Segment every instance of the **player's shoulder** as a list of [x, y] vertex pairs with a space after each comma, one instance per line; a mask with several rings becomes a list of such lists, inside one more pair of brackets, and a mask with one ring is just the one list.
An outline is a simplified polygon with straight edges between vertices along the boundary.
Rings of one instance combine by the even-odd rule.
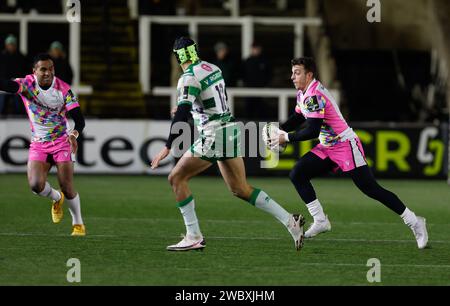
[[212, 63], [205, 61], [201, 61], [196, 65], [194, 67], [196, 71], [201, 71], [212, 72], [216, 70], [220, 70], [219, 67]]
[[192, 71], [195, 76], [200, 80], [201, 80], [210, 75], [218, 71], [220, 71], [220, 68], [213, 64], [206, 61], [200, 61], [200, 62], [194, 65], [192, 65]]
[[29, 74], [25, 76], [24, 79], [28, 81], [35, 81], [35, 78], [33, 74]]
[[188, 69], [180, 76], [178, 84], [178, 87], [191, 86], [199, 87], [199, 80], [197, 74], [196, 76], [191, 67], [190, 69]]
[[315, 95], [322, 96], [327, 95], [328, 90], [326, 88], [320, 81], [316, 81], [316, 82], [313, 86], [311, 93], [311, 95]]
[[22, 78], [16, 78], [15, 81], [18, 82], [29, 84], [31, 84], [35, 82], [35, 79], [33, 74], [29, 74]]
[[64, 94], [68, 93], [67, 92], [71, 91], [71, 86], [67, 83], [59, 78], [55, 76], [54, 79], [55, 77], [54, 85], [54, 89], [61, 91]]

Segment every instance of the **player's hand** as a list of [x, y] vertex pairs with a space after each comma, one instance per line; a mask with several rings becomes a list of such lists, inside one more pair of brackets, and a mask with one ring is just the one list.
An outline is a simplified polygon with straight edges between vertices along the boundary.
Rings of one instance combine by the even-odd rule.
[[151, 164], [151, 169], [156, 169], [159, 165], [160, 161], [164, 159], [169, 155], [170, 151], [170, 149], [165, 146], [164, 147], [157, 155], [152, 161]]
[[278, 143], [280, 146], [285, 144], [286, 142], [287, 144], [287, 132], [286, 132], [282, 130], [280, 130], [279, 133], [278, 139]]
[[170, 114], [172, 118], [174, 117], [178, 107], [176, 106], [174, 106], [171, 110]]
[[78, 147], [77, 140], [75, 136], [74, 135], [70, 135], [67, 139], [67, 143], [68, 142], [70, 143], [71, 151], [74, 154], [76, 154]]

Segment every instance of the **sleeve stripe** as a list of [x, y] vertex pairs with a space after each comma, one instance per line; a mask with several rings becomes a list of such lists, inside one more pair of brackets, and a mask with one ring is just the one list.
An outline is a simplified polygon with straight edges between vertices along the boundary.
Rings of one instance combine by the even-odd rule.
[[71, 103], [70, 105], [66, 105], [67, 112], [68, 111], [69, 111], [77, 107], [79, 107], [81, 106], [77, 103]]
[[196, 88], [196, 87], [189, 86], [188, 90], [188, 94], [193, 96], [198, 97], [200, 93], [201, 89], [200, 91], [200, 88]]

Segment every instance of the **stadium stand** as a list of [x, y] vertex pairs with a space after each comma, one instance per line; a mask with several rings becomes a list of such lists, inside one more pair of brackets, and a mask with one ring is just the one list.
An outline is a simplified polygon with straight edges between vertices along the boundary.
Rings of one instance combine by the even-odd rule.
[[[444, 34], [448, 28], [448, 21], [438, 15], [448, 7], [445, 1], [433, 1], [433, 5], [428, 7], [422, 0], [412, 5], [400, 1], [394, 1], [384, 4], [383, 14], [384, 22], [377, 25], [363, 22], [367, 9], [362, 1], [345, 0], [345, 12], [340, 4], [331, 0], [310, 1], [278, 0], [204, 1], [198, 0], [174, 1], [93, 0], [83, 2], [82, 11], [79, 78], [81, 83], [93, 86], [93, 94], [81, 95], [82, 105], [87, 114], [97, 117], [120, 117], [168, 119], [170, 103], [167, 96], [154, 95], [154, 91], [147, 92], [140, 76], [146, 70], [151, 71], [151, 91], [156, 87], [170, 87], [172, 73], [170, 48], [174, 37], [187, 34], [193, 29], [186, 24], [152, 24], [148, 34], [151, 38], [151, 63], [147, 68], [139, 59], [139, 51], [143, 40], [139, 37], [140, 19], [146, 16], [176, 16], [180, 20], [199, 17], [218, 16], [234, 18], [250, 15], [253, 21], [257, 18], [319, 17], [322, 21], [321, 26], [307, 26], [303, 29], [305, 38], [301, 44], [302, 55], [314, 56], [318, 62], [320, 79], [339, 94], [342, 112], [352, 121], [372, 120], [387, 121], [423, 121], [444, 120], [448, 115], [447, 97], [448, 90], [444, 55], [450, 53]], [[290, 25], [278, 25], [253, 23], [254, 41], [263, 41], [263, 46], [274, 67], [270, 88], [291, 88], [289, 61], [297, 52], [293, 43], [297, 36]], [[237, 57], [243, 59], [247, 56], [243, 43], [244, 29], [238, 24], [225, 25], [219, 23], [199, 25], [194, 34], [200, 43], [202, 57], [208, 60], [214, 59], [214, 46], [217, 41], [224, 41], [233, 49]], [[40, 23], [29, 26], [28, 55], [45, 50], [52, 41], [57, 40], [69, 46], [68, 25], [55, 26], [51, 24]], [[1, 15], [12, 14], [60, 14], [65, 12], [64, 1], [0, 1]], [[17, 22], [7, 20], [3, 22], [0, 16], [1, 27], [0, 35], [2, 39], [11, 33], [20, 38], [20, 30]], [[237, 97], [235, 103], [238, 116], [245, 119], [244, 97]], [[277, 99], [268, 99], [264, 107], [269, 115], [278, 111]], [[388, 100], [377, 89], [377, 81], [383, 77], [387, 80]], [[362, 110], [360, 100], [368, 90], [371, 94], [367, 112]], [[399, 115], [388, 114], [382, 110], [395, 103], [397, 108], [402, 110]], [[52, 33], [48, 40], [35, 38], [40, 32]], [[435, 43], [430, 38], [430, 33], [438, 33]], [[399, 15], [399, 11], [405, 11], [404, 18]], [[350, 13], [356, 18], [347, 18]], [[263, 119], [277, 119], [268, 116]]]

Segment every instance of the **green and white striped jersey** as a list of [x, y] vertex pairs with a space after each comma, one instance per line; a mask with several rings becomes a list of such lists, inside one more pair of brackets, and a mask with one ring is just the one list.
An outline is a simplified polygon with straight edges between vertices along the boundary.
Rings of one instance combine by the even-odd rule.
[[205, 61], [200, 61], [190, 65], [179, 79], [177, 87], [177, 105], [188, 104], [193, 106], [191, 112], [193, 116], [195, 124], [199, 131], [211, 128], [218, 128], [222, 123], [235, 121], [231, 114], [227, 102], [227, 96], [224, 82], [221, 70], [217, 66]]

